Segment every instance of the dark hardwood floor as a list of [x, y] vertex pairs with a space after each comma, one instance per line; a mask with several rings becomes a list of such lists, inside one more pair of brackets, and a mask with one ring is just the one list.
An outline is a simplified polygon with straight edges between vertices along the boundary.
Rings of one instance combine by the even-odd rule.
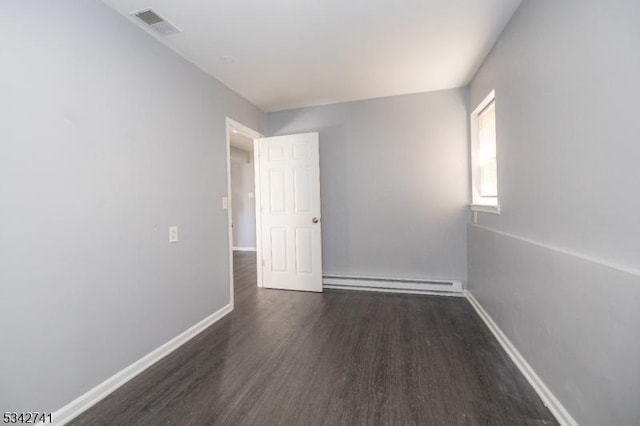
[[454, 298], [376, 293], [330, 291], [318, 294], [260, 289], [256, 288], [255, 254], [237, 252], [235, 259], [235, 311], [150, 368], [73, 421], [73, 425], [457, 425], [547, 425], [558, 424], [465, 299]]

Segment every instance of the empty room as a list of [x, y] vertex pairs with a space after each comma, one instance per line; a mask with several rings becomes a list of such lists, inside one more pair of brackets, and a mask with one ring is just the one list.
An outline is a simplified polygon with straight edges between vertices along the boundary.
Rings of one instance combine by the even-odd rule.
[[640, 3], [636, 0], [421, 0], [398, 1], [2, 0], [0, 8], [0, 413], [2, 424], [109, 425], [640, 425], [640, 200]]

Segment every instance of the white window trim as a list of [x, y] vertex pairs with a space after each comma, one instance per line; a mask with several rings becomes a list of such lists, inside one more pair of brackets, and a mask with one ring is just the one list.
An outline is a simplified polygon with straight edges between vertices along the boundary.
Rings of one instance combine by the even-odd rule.
[[478, 174], [479, 170], [473, 161], [475, 152], [479, 143], [478, 138], [479, 115], [491, 102], [495, 102], [495, 90], [492, 90], [474, 110], [470, 115], [471, 145], [471, 168], [472, 190], [472, 203], [468, 205], [472, 211], [496, 214], [500, 214], [501, 210], [500, 205], [498, 202], [498, 197], [482, 197], [477, 191]]
[[481, 212], [485, 213], [498, 214], [498, 216], [501, 212], [501, 208], [500, 204], [491, 205], [485, 204], [469, 204], [471, 211], [476, 212]]

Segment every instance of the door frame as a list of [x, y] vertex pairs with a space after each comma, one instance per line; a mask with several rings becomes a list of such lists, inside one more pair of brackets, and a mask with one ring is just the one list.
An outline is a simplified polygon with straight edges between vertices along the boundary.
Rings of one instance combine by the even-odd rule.
[[228, 233], [228, 242], [230, 285], [230, 304], [234, 308], [234, 284], [233, 261], [233, 236], [232, 221], [233, 217], [232, 206], [231, 179], [231, 160], [230, 156], [231, 142], [231, 132], [235, 131], [254, 140], [254, 148], [253, 157], [255, 180], [254, 200], [256, 204], [256, 245], [258, 286], [262, 287], [262, 271], [260, 266], [262, 263], [262, 251], [259, 226], [261, 222], [260, 217], [259, 204], [259, 180], [257, 156], [258, 140], [264, 136], [256, 131], [232, 119], [227, 117], [225, 121], [225, 125], [227, 181], [227, 194], [225, 198], [227, 209]]

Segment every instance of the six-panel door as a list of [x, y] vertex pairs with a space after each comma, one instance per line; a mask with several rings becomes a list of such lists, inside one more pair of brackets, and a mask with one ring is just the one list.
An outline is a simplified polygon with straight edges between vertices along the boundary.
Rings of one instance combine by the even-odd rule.
[[322, 279], [319, 166], [319, 147], [318, 132], [259, 139], [259, 159], [261, 194], [261, 224], [263, 267], [263, 286], [269, 288], [322, 292]]

